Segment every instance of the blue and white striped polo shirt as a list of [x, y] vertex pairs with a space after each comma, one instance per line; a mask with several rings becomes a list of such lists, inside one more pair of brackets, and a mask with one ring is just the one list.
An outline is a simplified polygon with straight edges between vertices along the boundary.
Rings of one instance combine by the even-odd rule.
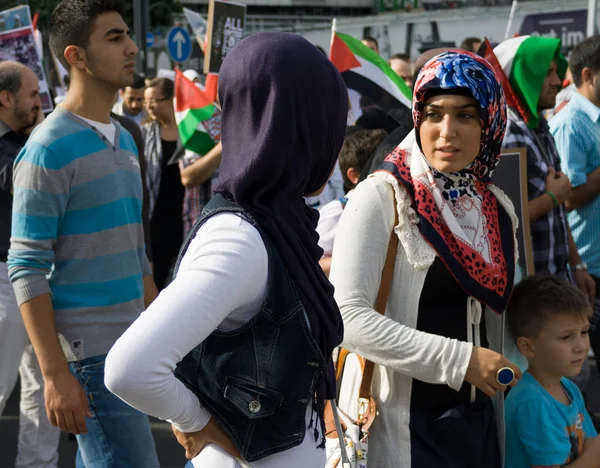
[[[567, 106], [550, 121], [550, 128], [555, 140], [561, 158], [563, 170], [570, 179], [573, 189], [586, 183], [588, 175], [600, 167], [600, 109], [581, 94], [575, 92]], [[568, 219], [575, 242], [582, 260], [587, 263], [591, 274], [600, 278], [600, 250], [597, 244], [600, 233], [600, 197], [596, 197], [592, 202], [569, 213]]]

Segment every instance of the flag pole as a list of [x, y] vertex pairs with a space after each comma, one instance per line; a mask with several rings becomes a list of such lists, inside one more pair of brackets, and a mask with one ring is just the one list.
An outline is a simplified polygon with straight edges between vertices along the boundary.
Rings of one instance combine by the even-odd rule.
[[338, 19], [334, 18], [332, 20], [332, 33], [331, 37], [330, 46], [329, 56], [331, 59], [331, 54], [334, 40], [336, 31], [337, 20]]
[[517, 0], [513, 0], [506, 31], [505, 34], [505, 40], [510, 38], [510, 33], [515, 14], [516, 14], [517, 5], [518, 1]]

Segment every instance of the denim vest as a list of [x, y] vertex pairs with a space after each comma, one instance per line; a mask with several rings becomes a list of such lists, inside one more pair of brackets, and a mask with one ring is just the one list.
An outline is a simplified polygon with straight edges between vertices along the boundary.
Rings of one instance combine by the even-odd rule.
[[195, 235], [208, 218], [221, 212], [233, 212], [252, 224], [260, 233], [268, 255], [268, 279], [266, 295], [259, 312], [243, 327], [230, 331], [216, 330], [186, 356], [176, 367], [174, 375], [192, 391], [230, 437], [245, 460], [251, 462], [301, 444], [307, 431], [306, 424], [307, 405], [313, 402], [316, 382], [326, 369], [326, 362], [310, 330], [298, 292], [283, 262], [274, 246], [251, 214], [217, 194], [206, 206], [182, 247], [175, 269], [177, 271], [182, 258]]

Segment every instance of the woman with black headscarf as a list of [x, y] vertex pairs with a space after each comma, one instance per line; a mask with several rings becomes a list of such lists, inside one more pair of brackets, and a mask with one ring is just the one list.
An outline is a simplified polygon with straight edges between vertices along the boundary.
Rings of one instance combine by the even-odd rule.
[[[341, 218], [333, 252], [331, 278], [344, 321], [345, 333], [343, 346], [376, 363], [371, 388], [379, 413], [370, 429], [368, 462], [379, 468], [501, 468], [503, 452], [503, 392], [520, 378], [520, 369], [503, 356], [510, 343], [504, 340], [504, 312], [514, 284], [516, 252], [514, 233], [517, 221], [511, 201], [490, 180], [491, 175], [500, 158], [500, 151], [506, 124], [506, 102], [501, 88], [490, 65], [480, 57], [461, 51], [449, 51], [430, 60], [422, 69], [415, 84], [413, 104], [414, 131], [386, 158], [379, 171], [358, 185]], [[384, 317], [373, 309], [391, 234], [399, 238], [392, 284]], [[341, 397], [340, 409], [354, 403]]]
[[183, 247], [174, 280], [113, 347], [106, 361], [106, 384], [111, 391], [141, 411], [172, 422], [176, 435], [195, 467], [235, 467], [239, 460], [251, 461], [254, 467], [324, 467], [323, 409], [325, 400], [336, 395], [330, 353], [341, 341], [343, 333], [341, 316], [333, 298], [333, 289], [317, 263], [322, 254], [315, 230], [319, 214], [304, 203], [303, 196], [318, 193], [329, 179], [343, 142], [347, 109], [347, 91], [337, 70], [313, 45], [297, 35], [278, 33], [258, 33], [243, 40], [227, 56], [220, 71], [219, 96], [222, 108], [222, 133], [223, 153], [217, 194], [206, 208]]

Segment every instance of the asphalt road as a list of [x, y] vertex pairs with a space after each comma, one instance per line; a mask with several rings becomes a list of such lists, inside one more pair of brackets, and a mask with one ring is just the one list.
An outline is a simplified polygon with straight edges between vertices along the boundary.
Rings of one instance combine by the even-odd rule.
[[[0, 468], [13, 468], [16, 457], [18, 430], [18, 416], [19, 412], [18, 405], [19, 386], [17, 385], [7, 404], [4, 414], [0, 418]], [[151, 424], [159, 458], [161, 468], [183, 468], [186, 463], [183, 449], [178, 444], [173, 435], [169, 424], [153, 418]], [[59, 447], [59, 468], [74, 468], [77, 445], [76, 441], [70, 440], [67, 434], [62, 432]]]
[[[18, 385], [17, 385], [0, 420], [0, 468], [13, 468], [16, 454], [18, 427]], [[171, 432], [170, 425], [155, 419], [152, 419], [152, 428], [161, 465], [161, 468], [183, 468], [186, 462], [183, 450], [176, 442]], [[69, 440], [67, 435], [62, 433], [59, 448], [59, 468], [75, 468], [76, 441]], [[592, 361], [591, 377], [588, 392], [589, 408], [592, 412], [600, 414], [600, 381], [595, 363]]]

